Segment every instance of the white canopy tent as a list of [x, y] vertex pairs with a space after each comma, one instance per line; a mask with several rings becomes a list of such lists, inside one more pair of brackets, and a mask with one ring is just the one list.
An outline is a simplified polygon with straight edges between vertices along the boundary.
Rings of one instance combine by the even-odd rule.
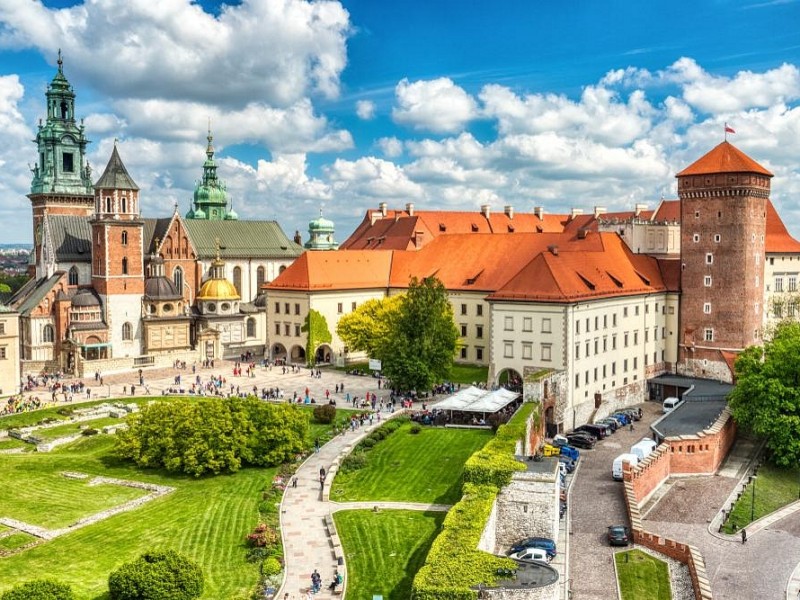
[[472, 386], [462, 390], [432, 407], [437, 410], [471, 412], [475, 413], [492, 414], [504, 408], [519, 398], [520, 394], [503, 388], [492, 390], [485, 390]]

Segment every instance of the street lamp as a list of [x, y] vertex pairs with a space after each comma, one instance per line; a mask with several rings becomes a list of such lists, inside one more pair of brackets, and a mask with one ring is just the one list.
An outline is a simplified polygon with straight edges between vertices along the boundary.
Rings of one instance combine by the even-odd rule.
[[751, 503], [751, 524], [754, 520], [754, 509], [756, 490], [756, 485], [757, 475], [753, 474], [751, 477], [752, 488]]

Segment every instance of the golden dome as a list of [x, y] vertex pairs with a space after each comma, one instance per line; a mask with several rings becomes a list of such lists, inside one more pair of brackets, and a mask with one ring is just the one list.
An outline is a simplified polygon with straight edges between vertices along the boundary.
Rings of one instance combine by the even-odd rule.
[[240, 297], [234, 285], [225, 279], [210, 279], [203, 284], [197, 298], [199, 300], [240, 300]]

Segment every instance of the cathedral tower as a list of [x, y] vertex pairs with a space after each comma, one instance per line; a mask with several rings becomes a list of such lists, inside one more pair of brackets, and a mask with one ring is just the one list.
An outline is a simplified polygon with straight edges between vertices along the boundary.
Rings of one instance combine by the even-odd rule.
[[28, 196], [32, 204], [36, 265], [41, 263], [42, 220], [45, 214], [91, 216], [93, 204], [93, 193], [90, 167], [85, 157], [86, 148], [89, 142], [85, 136], [83, 123], [77, 124], [75, 118], [75, 94], [71, 85], [64, 75], [62, 58], [59, 50], [57, 72], [46, 92], [47, 117], [44, 123], [40, 120], [36, 137], [38, 160], [32, 171], [31, 191]]
[[734, 355], [748, 346], [759, 343], [762, 323], [765, 255], [766, 208], [769, 198], [771, 173], [731, 144], [725, 141], [677, 175], [681, 212], [681, 290], [678, 371], [684, 374], [730, 381], [732, 376], [728, 363]]
[[212, 145], [213, 137], [209, 128], [207, 139], [206, 159], [203, 166], [203, 178], [196, 186], [193, 199], [193, 208], [186, 214], [186, 218], [191, 219], [216, 220], [237, 220], [238, 216], [232, 208], [228, 209], [228, 197], [225, 185], [217, 176], [217, 166], [214, 160], [214, 149]]
[[144, 290], [143, 255], [143, 222], [140, 217], [139, 189], [128, 173], [122, 162], [115, 144], [112, 154], [105, 171], [94, 186], [94, 214], [90, 223], [92, 231], [92, 284], [101, 299], [109, 332], [109, 340], [120, 356], [139, 356], [141, 352], [141, 303]]

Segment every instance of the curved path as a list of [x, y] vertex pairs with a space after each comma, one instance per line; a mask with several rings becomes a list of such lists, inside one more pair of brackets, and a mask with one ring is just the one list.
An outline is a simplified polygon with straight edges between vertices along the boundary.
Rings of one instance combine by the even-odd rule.
[[[322, 577], [323, 587], [313, 598], [326, 599], [334, 597], [327, 587], [336, 568], [344, 577], [343, 594], [347, 584], [346, 566], [339, 541], [332, 523], [332, 513], [342, 510], [375, 508], [447, 511], [451, 506], [431, 504], [375, 501], [371, 502], [333, 502], [328, 499], [330, 486], [341, 458], [347, 455], [359, 441], [383, 422], [375, 420], [373, 425], [367, 425], [337, 436], [321, 447], [320, 451], [311, 455], [296, 471], [297, 487], [287, 486], [281, 504], [281, 532], [284, 549], [285, 565], [284, 581], [275, 598], [279, 600], [304, 600], [310, 584], [312, 570], [317, 569]], [[322, 467], [327, 473], [325, 489], [320, 489], [319, 474]], [[391, 415], [384, 413], [385, 417], [391, 418], [403, 412], [399, 411]]]

